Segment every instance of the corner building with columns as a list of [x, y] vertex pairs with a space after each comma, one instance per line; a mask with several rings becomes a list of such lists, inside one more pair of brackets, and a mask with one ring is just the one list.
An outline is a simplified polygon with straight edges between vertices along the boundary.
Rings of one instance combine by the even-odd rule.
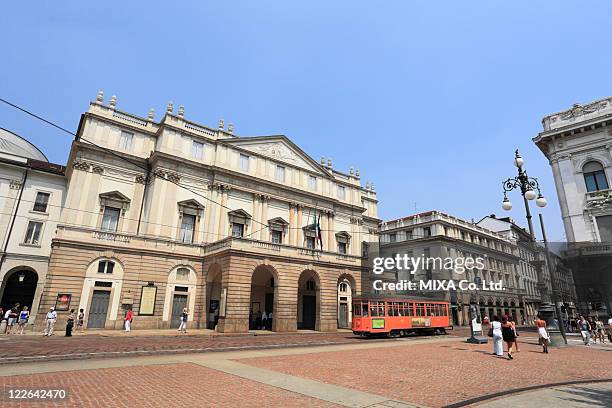
[[58, 306], [58, 324], [65, 320], [69, 309], [84, 309], [86, 328], [121, 329], [127, 309], [134, 310], [133, 329], [178, 328], [183, 308], [189, 309], [188, 328], [210, 328], [222, 332], [240, 332], [265, 327], [261, 315], [271, 315], [266, 328], [276, 331], [306, 329], [329, 331], [351, 325], [351, 297], [361, 291], [362, 243], [378, 239], [377, 197], [372, 183], [362, 187], [358, 170], [336, 171], [329, 160], [315, 161], [285, 136], [237, 137], [231, 124], [226, 128], [221, 120], [216, 130], [187, 120], [182, 105], [175, 114], [172, 102], [158, 123], [152, 109], [146, 118], [119, 111], [114, 95], [107, 104], [101, 91], [80, 121], [67, 164], [67, 192], [50, 257], [48, 277], [41, 301], [41, 314], [51, 306]]

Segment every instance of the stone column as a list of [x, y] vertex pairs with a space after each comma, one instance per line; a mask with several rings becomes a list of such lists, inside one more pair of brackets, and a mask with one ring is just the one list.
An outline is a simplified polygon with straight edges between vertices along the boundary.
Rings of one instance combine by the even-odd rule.
[[228, 236], [228, 225], [227, 206], [229, 186], [220, 185], [219, 188], [220, 202], [223, 205], [219, 206], [220, 212], [218, 223], [218, 234], [220, 240]]
[[[251, 229], [248, 234], [250, 234], [264, 227], [258, 222], [263, 222], [260, 217], [261, 211], [261, 194], [254, 193], [253, 198], [253, 212], [252, 216], [253, 218], [252, 222]], [[249, 236], [255, 239], [259, 239], [260, 233], [255, 234]]]
[[329, 211], [327, 212], [328, 224], [327, 238], [328, 244], [328, 249], [329, 247], [331, 251], [336, 251], [335, 238], [335, 232], [334, 213], [333, 211]]
[[262, 224], [259, 225], [258, 228], [260, 230], [258, 239], [263, 241], [267, 241], [270, 234], [269, 228], [266, 228], [265, 225], [267, 225], [268, 203], [270, 197], [262, 195], [261, 198], [261, 214], [260, 219]]
[[334, 251], [334, 249], [332, 245], [331, 247], [331, 242], [327, 239], [326, 238], [326, 233], [330, 228], [329, 218], [327, 214], [327, 212], [325, 212], [323, 218], [322, 216], [321, 224], [322, 234], [321, 234], [324, 239], [323, 240], [323, 250], [326, 251]]
[[295, 245], [298, 246], [303, 246], [304, 244], [304, 240], [302, 228], [303, 205], [299, 204], [296, 204], [297, 215], [296, 236], [295, 235], [296, 239]]
[[295, 222], [295, 213], [294, 215], [295, 207], [295, 203], [291, 202], [289, 204], [289, 222], [287, 234], [287, 243], [290, 245], [295, 245], [294, 232], [296, 227]]

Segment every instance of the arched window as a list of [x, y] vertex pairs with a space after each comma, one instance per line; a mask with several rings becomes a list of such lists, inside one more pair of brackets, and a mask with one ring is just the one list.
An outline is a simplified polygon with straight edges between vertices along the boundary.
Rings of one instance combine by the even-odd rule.
[[112, 274], [115, 266], [114, 262], [107, 260], [100, 260], [98, 264], [98, 273], [101, 273]]
[[608, 184], [604, 170], [602, 166], [599, 162], [591, 161], [585, 164], [582, 169], [585, 181], [587, 191], [590, 192], [609, 189]]

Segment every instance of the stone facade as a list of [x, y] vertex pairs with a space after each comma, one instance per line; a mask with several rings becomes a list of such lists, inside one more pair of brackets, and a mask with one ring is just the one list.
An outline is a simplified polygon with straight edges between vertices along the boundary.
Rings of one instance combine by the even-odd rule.
[[381, 228], [381, 250], [388, 254], [407, 254], [411, 257], [425, 256], [434, 258], [483, 257], [485, 269], [468, 271], [462, 274], [442, 269], [437, 265], [428, 270], [420, 269], [413, 275], [397, 276], [395, 280], [452, 280], [457, 282], [463, 279], [473, 283], [476, 279], [483, 281], [502, 281], [506, 289], [501, 291], [438, 291], [418, 293], [417, 294], [451, 302], [453, 325], [469, 325], [467, 304], [479, 304], [482, 315], [492, 316], [505, 314], [512, 315], [520, 322], [527, 317], [525, 306], [525, 290], [521, 282], [518, 270], [519, 260], [517, 245], [500, 234], [459, 218], [436, 211], [432, 211], [384, 222]]
[[30, 325], [35, 322], [41, 296], [48, 277], [48, 266], [52, 237], [54, 236], [66, 188], [65, 170], [63, 166], [50, 163], [42, 152], [23, 138], [4, 129], [0, 129], [0, 305], [5, 311], [19, 303], [21, 308], [27, 306], [31, 312]]
[[575, 104], [569, 109], [545, 116], [542, 121], [543, 129], [533, 140], [549, 161], [555, 182], [568, 246], [563, 252], [566, 262], [572, 268], [579, 302], [578, 309], [581, 314], [607, 314], [612, 312], [612, 275], [608, 266], [612, 255], [612, 190], [609, 185], [612, 178], [612, 98], [608, 97], [586, 104]]
[[[214, 328], [223, 332], [243, 332], [262, 325], [258, 315], [272, 313], [272, 331], [294, 331], [300, 327], [328, 331], [350, 323], [350, 297], [361, 290], [361, 243], [378, 239], [377, 197], [372, 183], [362, 187], [359, 169], [341, 172], [333, 168], [331, 160], [315, 161], [285, 136], [237, 137], [231, 124], [226, 130], [222, 120], [216, 130], [187, 120], [182, 105], [176, 114], [172, 103], [158, 123], [152, 111], [145, 119], [117, 110], [115, 96], [105, 105], [102, 92], [82, 117], [67, 165], [68, 191], [49, 265], [50, 279], [41, 301], [45, 307], [53, 303], [58, 293], [71, 293], [71, 308], [84, 308], [88, 327], [121, 328], [126, 309], [134, 309], [133, 328], [175, 328], [182, 308], [189, 308], [189, 327]], [[342, 283], [350, 284], [348, 300], [338, 292]], [[349, 304], [346, 311], [340, 300]]]

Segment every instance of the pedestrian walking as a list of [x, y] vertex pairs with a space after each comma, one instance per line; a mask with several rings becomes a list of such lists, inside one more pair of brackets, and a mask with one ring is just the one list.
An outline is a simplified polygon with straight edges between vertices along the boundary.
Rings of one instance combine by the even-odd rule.
[[72, 337], [72, 331], [74, 326], [75, 316], [75, 309], [72, 309], [69, 314], [67, 318], [67, 320], [65, 332], [65, 336], [68, 337]]
[[602, 344], [606, 343], [605, 342], [605, 327], [603, 321], [598, 317], [595, 322], [596, 330], [596, 337], [595, 342], [598, 338], [600, 342]]
[[182, 333], [186, 333], [186, 329], [188, 318], [188, 309], [186, 308], [184, 308], [181, 314], [180, 319], [180, 325], [178, 329], [179, 332]]
[[11, 308], [8, 308], [5, 313], [4, 316], [4, 321], [6, 321], [5, 334], [10, 334], [12, 326], [13, 323], [11, 318], [12, 310]]
[[19, 334], [23, 335], [24, 333], [25, 335], [24, 331], [29, 319], [29, 314], [30, 314], [27, 306], [24, 306], [18, 317], [18, 324]]
[[515, 342], [514, 340], [515, 350], [517, 352], [519, 352], [518, 339], [519, 335], [516, 327], [516, 323], [513, 316], [511, 314], [508, 318], [508, 319], [512, 326], [513, 332], [514, 330]]
[[260, 329], [265, 329], [267, 325], [267, 318], [268, 318], [266, 313], [265, 310], [262, 313], [261, 321], [261, 325]]
[[608, 339], [612, 344], [612, 315], [610, 315], [608, 321], [607, 320], [608, 328]]
[[539, 338], [539, 342], [543, 347], [543, 353], [548, 354], [548, 347], [550, 343], [550, 337], [546, 329], [546, 323], [539, 314], [535, 323], [538, 332]]
[[84, 309], [81, 308], [79, 311], [77, 318], [77, 321], [76, 330], [81, 332], [82, 333], [84, 329]]
[[513, 326], [509, 319], [507, 315], [502, 316], [502, 335], [503, 339], [506, 343], [508, 350], [508, 359], [512, 360], [513, 359], [512, 355], [514, 348], [516, 336], [515, 337]]
[[125, 328], [125, 332], [127, 333], [131, 331], [131, 325], [133, 317], [134, 314], [132, 309], [130, 308], [127, 312], [125, 318], [125, 324], [124, 322]]
[[15, 306], [7, 311], [7, 329], [6, 334], [11, 334], [13, 327], [17, 322], [19, 314], [19, 309], [18, 311], [19, 304], [16, 304]]
[[52, 336], [53, 334], [55, 324], [57, 320], [57, 312], [56, 312], [54, 307], [50, 307], [49, 311], [46, 316], [45, 328], [43, 334], [45, 336]]
[[502, 341], [503, 339], [502, 330], [502, 326], [499, 320], [499, 316], [493, 316], [491, 324], [491, 336], [493, 339], [493, 353], [497, 356], [503, 356], [503, 345]]
[[585, 345], [590, 347], [591, 329], [591, 328], [588, 321], [583, 317], [585, 316], [580, 316], [580, 320], [578, 324], [579, 329]]

